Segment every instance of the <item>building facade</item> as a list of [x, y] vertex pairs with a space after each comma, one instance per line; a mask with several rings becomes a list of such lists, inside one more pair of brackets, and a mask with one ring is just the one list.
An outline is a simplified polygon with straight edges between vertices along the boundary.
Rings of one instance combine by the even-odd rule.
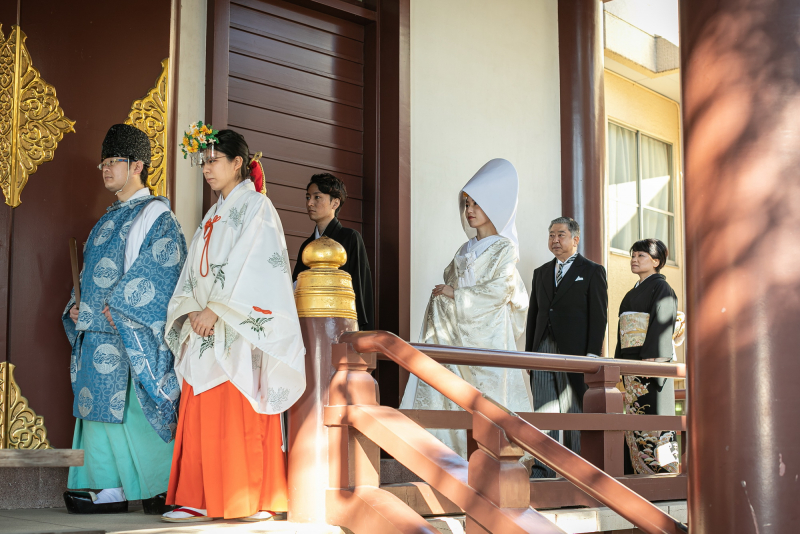
[[[271, 199], [281, 213], [291, 260], [313, 227], [304, 210], [305, 185], [312, 173], [331, 172], [345, 180], [350, 196], [341, 215], [342, 223], [363, 233], [374, 275], [378, 327], [416, 342], [430, 291], [465, 239], [456, 205], [460, 188], [489, 159], [503, 157], [515, 164], [521, 180], [517, 223], [520, 241], [519, 271], [529, 288], [534, 268], [552, 259], [547, 247], [547, 224], [563, 213], [562, 119], [558, 2], [551, 0], [426, 0], [341, 2], [338, 12], [311, 2], [276, 0], [188, 0], [152, 10], [157, 21], [141, 29], [147, 52], [113, 54], [114, 46], [96, 44], [105, 33], [73, 35], [65, 48], [26, 2], [0, 10], [4, 30], [19, 20], [36, 65], [57, 90], [66, 115], [76, 121], [74, 133], [66, 134], [53, 159], [32, 176], [18, 208], [3, 207], [9, 244], [6, 276], [9, 314], [6, 361], [17, 365], [16, 377], [31, 406], [44, 417], [52, 444], [67, 448], [71, 437], [70, 390], [64, 365], [70, 351], [57, 316], [71, 289], [66, 239], [74, 235], [80, 242], [111, 201], [91, 172], [102, 135], [110, 124], [124, 121], [134, 101], [148, 94], [162, 71], [162, 59], [171, 59], [167, 140], [165, 189], [188, 239], [213, 199], [198, 168], [175, 156], [177, 143], [188, 123], [202, 119], [243, 132], [253, 152], [261, 152]], [[648, 21], [620, 0], [607, 4], [604, 83], [607, 145], [606, 174], [591, 178], [603, 184], [602, 220], [584, 221], [584, 241], [597, 248], [593, 235], [602, 236], [603, 261], [609, 272], [610, 318], [605, 355], [614, 354], [618, 302], [635, 281], [628, 268], [627, 250], [635, 238], [662, 237], [672, 250], [665, 272], [683, 307], [683, 221], [679, 96], [676, 92], [675, 44], [634, 25]], [[382, 362], [378, 372], [385, 403], [397, 404], [405, 381], [395, 365]], [[58, 68], [68, 63], [65, 50], [86, 56], [79, 77]], [[134, 76], [99, 76], [107, 64], [134, 65]], [[106, 31], [120, 26], [113, 17], [86, 14]], [[32, 238], [57, 227], [51, 244]], [[46, 300], [52, 310], [35, 319]]]

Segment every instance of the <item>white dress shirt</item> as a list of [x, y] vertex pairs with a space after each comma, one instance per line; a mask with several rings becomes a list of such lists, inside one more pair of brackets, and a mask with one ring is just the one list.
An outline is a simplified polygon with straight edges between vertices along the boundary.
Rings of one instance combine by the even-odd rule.
[[[148, 205], [143, 208], [135, 218], [132, 223], [126, 241], [124, 267], [124, 273], [130, 268], [138, 257], [142, 243], [156, 220], [165, 212], [169, 211], [168, 205], [161, 201], [151, 201]], [[128, 201], [151, 195], [150, 191], [146, 186], [131, 196]]]

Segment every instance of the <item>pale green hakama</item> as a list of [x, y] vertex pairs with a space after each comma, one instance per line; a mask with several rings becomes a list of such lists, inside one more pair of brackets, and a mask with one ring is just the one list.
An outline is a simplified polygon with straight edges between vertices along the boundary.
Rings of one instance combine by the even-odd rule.
[[167, 490], [173, 452], [174, 440], [166, 443], [160, 438], [146, 418], [129, 379], [122, 423], [106, 423], [77, 419], [72, 448], [84, 450], [84, 466], [70, 467], [67, 487], [71, 490], [91, 489], [96, 490], [122, 487], [128, 501], [151, 498]]

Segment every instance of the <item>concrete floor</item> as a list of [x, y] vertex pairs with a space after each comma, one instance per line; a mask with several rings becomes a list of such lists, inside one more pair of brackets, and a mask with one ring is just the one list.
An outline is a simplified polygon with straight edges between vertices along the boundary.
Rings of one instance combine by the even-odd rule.
[[[143, 514], [140, 505], [125, 514], [85, 516], [68, 514], [64, 508], [12, 510], [0, 510], [0, 534], [102, 534], [106, 533], [167, 534], [195, 534], [209, 532], [219, 533], [292, 534], [352, 534], [349, 530], [323, 525], [300, 525], [282, 521], [272, 521], [256, 523], [217, 520], [212, 522], [183, 524], [171, 524], [160, 521], [158, 517]], [[464, 534], [464, 521], [463, 517], [429, 518], [429, 522], [443, 534]]]
[[159, 516], [144, 515], [140, 506], [131, 506], [130, 511], [124, 514], [104, 515], [69, 515], [65, 508], [0, 510], [0, 534], [33, 534], [56, 533], [65, 534], [79, 532], [83, 534], [118, 533], [155, 534], [167, 533], [173, 534], [191, 534], [207, 532], [242, 533], [320, 534], [343, 534], [343, 530], [337, 527], [298, 525], [283, 521], [271, 521], [256, 523], [220, 520], [203, 523], [175, 524], [161, 522]]
[[[0, 510], [0, 534], [92, 534], [115, 533], [158, 534], [166, 533], [191, 534], [208, 532], [233, 533], [331, 534], [351, 534], [345, 529], [321, 525], [302, 525], [281, 521], [272, 521], [256, 523], [217, 520], [212, 522], [181, 524], [163, 523], [158, 516], [144, 515], [140, 505], [131, 505], [129, 513], [110, 515], [71, 515], [61, 508]], [[575, 509], [540, 510], [544, 516], [570, 534], [611, 531], [621, 534], [636, 532], [631, 524], [607, 508], [573, 508]], [[432, 517], [427, 520], [443, 534], [464, 534], [464, 515], [448, 517]], [[657, 506], [681, 522], [687, 522], [686, 501], [656, 503]]]

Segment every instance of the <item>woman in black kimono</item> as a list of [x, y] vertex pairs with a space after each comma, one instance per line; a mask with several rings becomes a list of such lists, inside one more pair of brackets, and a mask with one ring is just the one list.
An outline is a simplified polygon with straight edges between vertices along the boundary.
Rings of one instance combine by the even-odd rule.
[[[644, 239], [633, 244], [631, 248], [631, 271], [639, 276], [639, 281], [625, 296], [620, 306], [618, 336], [615, 358], [635, 360], [664, 362], [671, 361], [674, 353], [672, 339], [677, 312], [677, 296], [660, 272], [668, 257], [668, 249], [664, 243], [656, 239]], [[625, 474], [678, 473], [678, 451], [675, 431], [625, 431], [628, 453], [625, 458]], [[661, 415], [675, 415], [674, 383], [672, 379], [649, 377], [624, 376], [625, 393], [624, 397], [626, 413]]]

